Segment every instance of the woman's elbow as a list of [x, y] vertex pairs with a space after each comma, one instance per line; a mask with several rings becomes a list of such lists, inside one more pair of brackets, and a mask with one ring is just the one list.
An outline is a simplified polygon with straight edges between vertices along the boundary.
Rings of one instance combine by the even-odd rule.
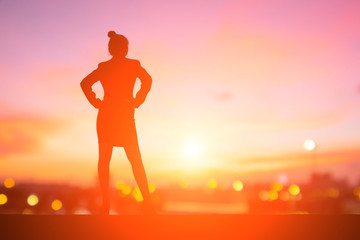
[[87, 85], [86, 81], [85, 80], [85, 79], [80, 82], [80, 87], [83, 89], [85, 89]]
[[146, 80], [144, 85], [146, 86], [144, 86], [147, 92], [149, 92], [151, 88], [152, 84], [152, 78], [149, 76]]

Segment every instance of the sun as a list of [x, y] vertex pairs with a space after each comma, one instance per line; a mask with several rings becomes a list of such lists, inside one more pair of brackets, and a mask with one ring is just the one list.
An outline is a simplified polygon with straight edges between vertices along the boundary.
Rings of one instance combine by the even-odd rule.
[[309, 151], [313, 151], [316, 147], [316, 146], [315, 142], [311, 139], [307, 139], [306, 141], [305, 139], [304, 146], [305, 150]]
[[180, 161], [182, 166], [187, 169], [196, 169], [204, 167], [206, 164], [204, 150], [204, 143], [198, 138], [193, 138], [189, 137], [189, 138], [184, 139], [180, 147]]
[[200, 143], [193, 140], [192, 140], [185, 142], [183, 148], [183, 152], [185, 156], [185, 157], [194, 158], [199, 156], [201, 151], [201, 148]]

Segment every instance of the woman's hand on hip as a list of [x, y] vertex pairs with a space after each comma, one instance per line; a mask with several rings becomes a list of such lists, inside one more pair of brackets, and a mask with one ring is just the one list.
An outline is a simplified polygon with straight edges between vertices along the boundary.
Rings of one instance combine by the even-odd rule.
[[93, 105], [96, 109], [99, 109], [100, 108], [102, 104], [102, 100], [101, 100], [98, 98], [97, 97]]

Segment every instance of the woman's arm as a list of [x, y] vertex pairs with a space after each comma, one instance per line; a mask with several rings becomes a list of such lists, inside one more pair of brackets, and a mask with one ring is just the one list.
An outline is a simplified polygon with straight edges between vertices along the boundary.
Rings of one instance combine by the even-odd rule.
[[139, 78], [141, 82], [141, 86], [139, 91], [136, 94], [135, 101], [134, 99], [134, 104], [135, 108], [138, 108], [144, 102], [147, 95], [151, 88], [152, 83], [152, 79], [148, 72], [140, 65], [140, 62], [138, 62], [139, 66], [139, 70], [138, 77]]
[[100, 79], [97, 77], [97, 73], [98, 69], [96, 70], [95, 70], [87, 76], [81, 81], [80, 85], [87, 99], [95, 108], [99, 108], [101, 103], [101, 100], [98, 98], [96, 98], [96, 94], [92, 91], [92, 85]]

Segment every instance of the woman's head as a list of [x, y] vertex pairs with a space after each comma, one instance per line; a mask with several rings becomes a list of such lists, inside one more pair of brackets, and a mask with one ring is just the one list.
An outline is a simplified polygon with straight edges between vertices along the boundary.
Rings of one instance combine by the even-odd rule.
[[127, 38], [125, 36], [115, 33], [115, 31], [110, 31], [108, 32], [108, 36], [110, 39], [108, 44], [108, 48], [110, 53], [113, 57], [124, 57], [126, 56], [128, 52], [128, 48], [129, 42]]

